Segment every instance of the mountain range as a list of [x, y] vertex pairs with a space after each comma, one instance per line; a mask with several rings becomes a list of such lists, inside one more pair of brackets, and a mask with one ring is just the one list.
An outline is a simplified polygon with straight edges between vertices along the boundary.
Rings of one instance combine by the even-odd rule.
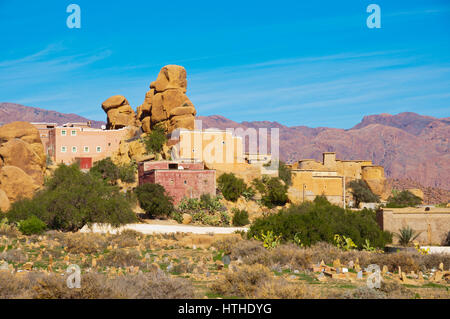
[[[350, 160], [361, 159], [372, 160], [374, 164], [384, 166], [387, 178], [401, 180], [413, 180], [423, 186], [450, 190], [450, 117], [444, 118], [438, 118], [416, 114], [411, 112], [405, 112], [394, 115], [384, 114], [365, 116], [360, 123], [349, 129], [342, 129], [323, 127], [312, 128], [305, 126], [293, 126], [289, 127], [276, 122], [264, 121], [236, 122], [219, 115], [203, 116], [196, 117], [202, 121], [203, 128], [215, 128], [219, 129], [234, 128], [241, 128], [245, 130], [249, 128], [278, 128], [280, 140], [280, 156], [283, 161], [290, 163], [303, 159], [309, 158], [320, 160], [323, 152], [337, 152], [337, 159]], [[76, 114], [68, 114], [11, 103], [0, 103], [0, 123], [6, 123], [19, 120], [33, 122], [54, 122], [60, 124], [71, 122], [84, 122], [89, 120]], [[93, 127], [99, 127], [105, 122], [99, 121], [91, 121]]]

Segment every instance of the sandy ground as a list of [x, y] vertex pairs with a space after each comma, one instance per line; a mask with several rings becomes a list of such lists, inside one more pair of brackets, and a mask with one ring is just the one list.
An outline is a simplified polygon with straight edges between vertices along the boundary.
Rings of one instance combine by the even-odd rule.
[[144, 234], [165, 233], [182, 233], [205, 234], [230, 234], [236, 231], [247, 231], [249, 228], [241, 227], [218, 227], [204, 226], [182, 225], [178, 224], [174, 225], [165, 223], [157, 224], [154, 223], [150, 224], [144, 223], [146, 224], [129, 224], [118, 228], [114, 228], [109, 225], [93, 224], [91, 228], [84, 226], [79, 232], [83, 232], [108, 233], [115, 234], [122, 231], [126, 229], [134, 230], [140, 232]]

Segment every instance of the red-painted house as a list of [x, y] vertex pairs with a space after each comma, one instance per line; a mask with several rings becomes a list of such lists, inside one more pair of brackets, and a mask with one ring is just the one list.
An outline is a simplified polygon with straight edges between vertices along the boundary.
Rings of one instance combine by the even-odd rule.
[[186, 162], [158, 161], [149, 161], [139, 163], [138, 167], [139, 185], [146, 183], [156, 183], [162, 185], [170, 196], [174, 199], [174, 204], [178, 204], [184, 197], [189, 198], [199, 198], [203, 194], [216, 195], [216, 174], [215, 170], [211, 170], [205, 169], [203, 162]]

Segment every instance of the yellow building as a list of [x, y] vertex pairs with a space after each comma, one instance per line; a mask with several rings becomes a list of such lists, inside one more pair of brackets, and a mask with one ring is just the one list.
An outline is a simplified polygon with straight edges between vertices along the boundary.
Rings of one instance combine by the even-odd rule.
[[384, 198], [386, 197], [386, 187], [383, 167], [372, 164], [372, 161], [364, 160], [340, 160], [336, 159], [336, 153], [332, 152], [324, 152], [322, 162], [311, 159], [307, 159], [301, 160], [291, 166], [292, 170], [292, 185], [289, 191], [289, 195], [292, 202], [301, 202], [307, 200], [313, 200], [316, 196], [325, 195], [331, 203], [342, 205], [349, 203], [350, 195], [345, 186], [349, 181], [359, 179], [364, 179], [374, 193]]
[[255, 178], [259, 178], [264, 174], [274, 176], [278, 176], [278, 170], [274, 171], [264, 166], [271, 159], [271, 155], [265, 154], [244, 154], [243, 137], [234, 135], [232, 130], [219, 130], [215, 129], [197, 130], [192, 130], [178, 129], [171, 134], [171, 144], [174, 145], [172, 149], [172, 159], [188, 161], [203, 161], [206, 168], [216, 170], [217, 177], [224, 173], [232, 173], [248, 182], [252, 181]]

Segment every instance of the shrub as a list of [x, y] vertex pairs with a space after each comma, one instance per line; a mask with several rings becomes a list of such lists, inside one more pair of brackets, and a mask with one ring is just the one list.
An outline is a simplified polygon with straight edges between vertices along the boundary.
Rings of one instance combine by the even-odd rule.
[[99, 174], [103, 179], [108, 180], [114, 182], [118, 179], [119, 179], [119, 170], [117, 166], [113, 163], [110, 157], [101, 160], [94, 163], [94, 164], [90, 170], [93, 173]]
[[246, 190], [246, 186], [244, 180], [236, 177], [233, 173], [223, 173], [218, 179], [218, 186], [224, 197], [227, 200], [235, 202], [242, 194]]
[[364, 180], [360, 179], [359, 180], [355, 180], [351, 181], [348, 185], [351, 189], [351, 194], [352, 194], [355, 201], [355, 206], [358, 207], [361, 202], [376, 202], [376, 203], [380, 202], [380, 201], [379, 197], [372, 192], [368, 185]]
[[44, 189], [36, 194], [32, 199], [24, 199], [13, 203], [7, 215], [9, 220], [13, 222], [24, 220], [33, 215], [37, 217], [45, 223], [48, 228], [69, 231], [75, 231], [87, 224], [98, 223], [108, 223], [115, 227], [135, 221], [136, 217], [124, 195], [120, 193], [118, 187], [107, 183], [95, 173], [83, 173], [76, 164], [69, 166], [62, 164], [55, 170], [53, 177], [47, 181]]
[[203, 194], [200, 199], [192, 198], [183, 198], [179, 204], [176, 211], [172, 215], [173, 218], [179, 222], [182, 222], [182, 214], [188, 214], [192, 215], [192, 222], [197, 222], [203, 224], [215, 226], [228, 226], [230, 222], [230, 219], [226, 211], [226, 208], [222, 205], [220, 201], [220, 197], [214, 197], [209, 194]]
[[93, 166], [90, 171], [94, 174], [98, 174], [105, 180], [107, 180], [114, 184], [115, 184], [119, 178], [122, 182], [131, 183], [135, 182], [136, 165], [134, 161], [129, 164], [124, 164], [120, 166], [115, 165], [109, 157], [96, 162], [95, 162]]
[[287, 191], [287, 186], [282, 184], [281, 179], [276, 177], [271, 177], [266, 184], [266, 190], [262, 198], [263, 204], [270, 208], [276, 206], [281, 206], [285, 205], [288, 200]]
[[41, 234], [46, 228], [46, 224], [37, 217], [33, 215], [25, 220], [19, 222], [19, 229], [23, 234], [28, 235], [37, 234]]
[[422, 203], [422, 199], [414, 194], [407, 190], [406, 190], [399, 192], [395, 192], [394, 195], [393, 195], [389, 197], [387, 202], [386, 207], [392, 208], [413, 207], [418, 205]]
[[381, 231], [376, 221], [375, 211], [365, 209], [358, 212], [344, 209], [328, 202], [325, 198], [318, 197], [312, 202], [306, 202], [299, 205], [293, 205], [287, 209], [280, 210], [277, 214], [270, 215], [256, 219], [251, 226], [248, 234], [251, 238], [265, 232], [272, 231], [277, 235], [281, 235], [283, 241], [293, 241], [295, 236], [305, 245], [311, 245], [317, 242], [324, 241], [329, 243], [333, 243], [335, 234], [344, 235], [352, 239], [357, 246], [361, 248], [365, 243], [365, 239], [369, 239], [373, 246], [378, 247], [383, 247], [392, 240], [391, 235], [387, 232]]
[[278, 172], [279, 178], [284, 181], [285, 185], [286, 185], [290, 186], [292, 183], [291, 171], [288, 167], [283, 161], [279, 161], [279, 165]]
[[119, 171], [119, 177], [122, 182], [129, 183], [134, 183], [136, 180], [136, 173], [137, 167], [135, 162], [134, 161], [129, 164], [125, 164], [118, 167]]
[[163, 145], [167, 142], [167, 138], [163, 127], [159, 125], [153, 127], [152, 130], [143, 140], [146, 149], [148, 153], [153, 154], [159, 153], [163, 150]]
[[232, 221], [232, 224], [235, 226], [244, 226], [249, 224], [250, 222], [248, 216], [249, 218], [248, 212], [244, 210], [240, 210], [235, 208], [231, 211], [234, 213]]
[[166, 192], [163, 186], [159, 184], [153, 184], [149, 183], [138, 186], [135, 190], [137, 197], [141, 207], [146, 213], [147, 216], [151, 218], [158, 217], [165, 217], [170, 216], [174, 208], [173, 204], [173, 200]]
[[0, 235], [5, 235], [5, 236], [13, 238], [13, 237], [17, 237], [20, 233], [16, 226], [13, 224], [9, 224], [7, 218], [2, 218], [0, 221]]
[[396, 237], [398, 237], [400, 245], [407, 246], [418, 237], [421, 233], [419, 232], [414, 231], [411, 227], [407, 226], [408, 227], [403, 227], [403, 228], [399, 230], [399, 233], [395, 233]]

